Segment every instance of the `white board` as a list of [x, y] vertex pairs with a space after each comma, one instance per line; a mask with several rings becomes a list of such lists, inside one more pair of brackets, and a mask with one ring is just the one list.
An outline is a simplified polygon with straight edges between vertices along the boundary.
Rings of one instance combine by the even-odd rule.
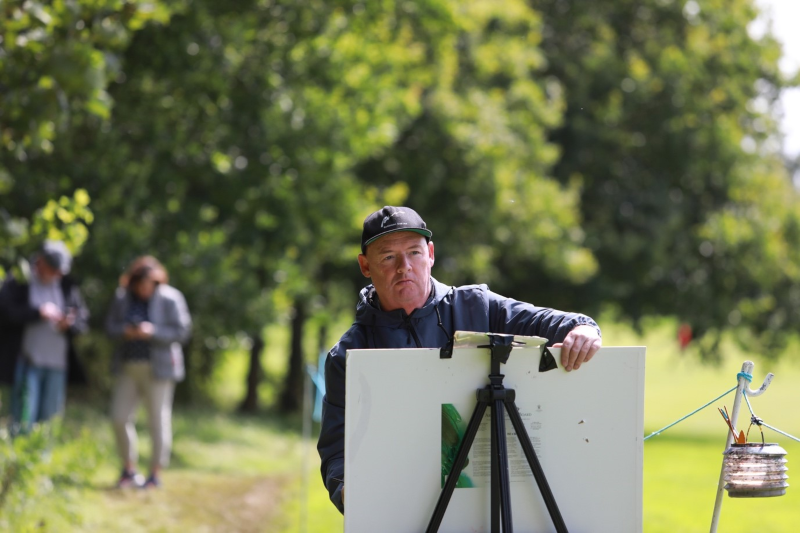
[[[475, 390], [486, 386], [490, 359], [488, 349], [457, 348], [451, 359], [439, 359], [439, 349], [373, 350], [350, 350], [347, 355], [345, 459], [345, 532], [415, 533], [425, 531], [441, 491], [442, 439], [442, 404], [453, 404], [467, 424], [475, 404]], [[515, 389], [517, 403], [565, 523], [571, 533], [634, 532], [642, 531], [642, 486], [645, 347], [603, 347], [589, 363], [570, 373], [560, 369], [539, 373], [539, 348], [515, 348], [503, 370], [506, 387]], [[470, 455], [470, 474], [476, 487], [455, 489], [440, 529], [441, 533], [490, 532], [490, 489], [481, 476], [489, 454], [476, 442]], [[514, 529], [518, 533], [556, 531], [532, 475], [527, 468], [525, 474], [512, 473], [511, 494]], [[509, 457], [513, 455], [514, 436], [509, 438]], [[560, 357], [559, 349], [551, 349], [557, 361]]]

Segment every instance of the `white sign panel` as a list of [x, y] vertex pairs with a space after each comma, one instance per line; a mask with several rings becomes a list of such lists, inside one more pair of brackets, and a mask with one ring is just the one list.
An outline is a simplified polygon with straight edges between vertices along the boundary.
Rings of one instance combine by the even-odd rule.
[[[456, 348], [451, 359], [439, 359], [439, 349], [377, 350], [351, 350], [347, 357], [345, 459], [346, 533], [416, 533], [425, 531], [439, 496], [442, 483], [476, 403], [476, 390], [487, 385], [490, 366], [489, 349]], [[603, 347], [589, 363], [570, 373], [560, 369], [539, 373], [540, 348], [515, 348], [501, 371], [506, 375], [504, 386], [516, 390], [516, 402], [565, 523], [571, 533], [638, 532], [642, 530], [642, 486], [645, 347]], [[444, 517], [440, 532], [490, 532], [489, 442], [488, 410]], [[508, 418], [506, 421], [514, 530], [519, 533], [556, 531]], [[557, 361], [561, 350], [551, 349]]]

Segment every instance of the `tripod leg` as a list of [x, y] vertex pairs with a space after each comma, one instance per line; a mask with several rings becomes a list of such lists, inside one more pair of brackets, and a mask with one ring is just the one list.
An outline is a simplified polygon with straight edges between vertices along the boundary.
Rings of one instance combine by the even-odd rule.
[[507, 440], [505, 426], [505, 422], [504, 405], [503, 400], [496, 400], [493, 404], [492, 414], [493, 422], [493, 435], [497, 440], [497, 450], [492, 452], [496, 454], [497, 461], [499, 497], [499, 501], [503, 527], [503, 533], [512, 533], [513, 529], [510, 495], [510, 477], [507, 450]]
[[426, 530], [427, 533], [434, 533], [438, 531], [461, 472], [465, 465], [470, 450], [488, 405], [487, 401], [479, 399], [475, 407], [462, 442], [451, 470], [448, 476], [439, 498], [433, 514]]
[[497, 408], [496, 403], [498, 402], [493, 401], [491, 407], [491, 417], [490, 434], [491, 438], [490, 459], [491, 493], [490, 505], [491, 519], [491, 533], [501, 533], [501, 495], [500, 467], [499, 436], [496, 430]]
[[516, 432], [539, 489], [555, 527], [558, 533], [567, 533], [567, 529], [545, 475], [534, 449], [526, 429], [517, 409], [515, 402], [506, 400], [505, 404], [509, 417]]

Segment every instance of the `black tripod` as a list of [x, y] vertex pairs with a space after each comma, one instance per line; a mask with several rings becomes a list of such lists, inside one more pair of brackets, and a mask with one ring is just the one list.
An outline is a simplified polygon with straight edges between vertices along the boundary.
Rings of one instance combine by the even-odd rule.
[[[503, 387], [504, 375], [500, 373], [500, 365], [506, 363], [514, 346], [513, 335], [490, 334], [490, 345], [479, 347], [491, 349], [490, 383], [484, 388], [477, 390], [477, 402], [457, 455], [428, 526], [427, 533], [434, 533], [438, 531], [460, 474], [463, 469], [487, 407], [491, 405], [491, 533], [509, 533], [513, 531], [510, 494], [507, 447], [504, 412], [508, 413], [557, 532], [566, 533], [567, 529], [515, 403], [515, 390]], [[555, 360], [545, 347], [539, 371], [555, 368]]]

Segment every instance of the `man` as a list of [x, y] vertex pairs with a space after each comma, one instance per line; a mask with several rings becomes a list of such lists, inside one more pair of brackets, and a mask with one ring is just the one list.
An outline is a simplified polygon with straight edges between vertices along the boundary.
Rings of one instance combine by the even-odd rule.
[[328, 354], [326, 362], [326, 394], [323, 405], [322, 427], [318, 447], [322, 462], [322, 476], [333, 503], [344, 514], [344, 424], [345, 402], [345, 357], [347, 350], [365, 348], [432, 348], [444, 346], [457, 330], [541, 336], [549, 339], [550, 345], [561, 348], [561, 364], [569, 372], [589, 361], [601, 346], [601, 332], [595, 321], [584, 315], [537, 307], [492, 293], [485, 284], [450, 288], [430, 277], [435, 255], [432, 233], [418, 214], [410, 208], [388, 206], [366, 217], [363, 228], [361, 254], [357, 257], [362, 274], [373, 282], [361, 291], [355, 322]]
[[25, 429], [31, 424], [47, 420], [64, 409], [68, 361], [73, 354], [72, 336], [87, 329], [88, 311], [77, 287], [69, 275], [72, 256], [62, 241], [46, 241], [39, 253], [34, 256], [29, 280], [7, 279], [0, 290], [0, 321], [5, 324], [2, 343], [4, 379], [13, 376], [14, 384], [11, 404], [14, 429]]

